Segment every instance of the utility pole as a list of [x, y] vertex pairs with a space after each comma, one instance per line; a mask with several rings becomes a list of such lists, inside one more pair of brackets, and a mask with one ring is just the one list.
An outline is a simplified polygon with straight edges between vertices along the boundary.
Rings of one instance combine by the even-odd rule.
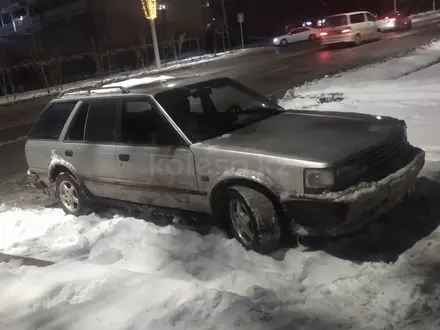
[[225, 0], [221, 0], [222, 11], [223, 17], [223, 29], [226, 33], [226, 34], [228, 49], [231, 49], [230, 37], [229, 32], [228, 22], [226, 10], [225, 4]]
[[436, 2], [437, 1], [433, 0], [433, 11], [437, 10], [436, 9]]
[[157, 69], [160, 69], [161, 67], [161, 62], [158, 44], [156, 29], [155, 24], [155, 19], [150, 19], [150, 23], [152, 35], [154, 52], [155, 56], [156, 65]]
[[161, 63], [159, 49], [158, 45], [156, 29], [155, 24], [155, 20], [157, 17], [157, 7], [156, 0], [141, 0], [143, 10], [145, 18], [149, 20], [151, 29], [153, 44], [154, 51], [157, 70], [161, 68]]

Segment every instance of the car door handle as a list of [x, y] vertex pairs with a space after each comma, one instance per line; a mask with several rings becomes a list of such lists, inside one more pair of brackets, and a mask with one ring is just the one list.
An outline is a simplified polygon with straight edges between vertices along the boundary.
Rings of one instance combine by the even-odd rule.
[[129, 161], [130, 157], [128, 154], [119, 154], [119, 160], [122, 161], [126, 162]]
[[73, 151], [71, 150], [65, 150], [65, 155], [68, 157], [72, 157], [73, 155]]

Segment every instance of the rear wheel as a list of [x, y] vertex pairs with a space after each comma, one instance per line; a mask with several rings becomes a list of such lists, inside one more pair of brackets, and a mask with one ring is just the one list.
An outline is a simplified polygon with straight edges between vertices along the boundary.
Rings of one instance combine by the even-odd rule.
[[255, 251], [261, 253], [269, 253], [275, 250], [279, 247], [281, 232], [280, 226], [275, 208], [269, 198], [262, 193], [254, 189], [242, 186], [234, 186], [227, 189], [226, 196], [224, 205], [230, 228], [230, 232], [246, 249]]
[[361, 44], [362, 40], [360, 33], [359, 35], [358, 33], [355, 37], [355, 45], [358, 46]]
[[382, 35], [382, 31], [379, 29], [377, 30], [377, 34], [376, 38], [379, 39], [380, 39]]
[[311, 34], [310, 36], [309, 34], [308, 40], [311, 41], [316, 41], [317, 40], [317, 36], [315, 34]]
[[61, 206], [65, 213], [77, 216], [85, 214], [87, 209], [87, 199], [77, 181], [73, 176], [67, 173], [62, 173], [56, 177], [56, 196]]

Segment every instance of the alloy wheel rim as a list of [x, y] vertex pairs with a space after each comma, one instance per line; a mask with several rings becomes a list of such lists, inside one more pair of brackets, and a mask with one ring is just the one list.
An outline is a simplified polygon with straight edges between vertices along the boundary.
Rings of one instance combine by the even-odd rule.
[[240, 200], [236, 199], [232, 199], [229, 204], [230, 217], [234, 228], [237, 234], [242, 241], [246, 244], [250, 244], [254, 239], [255, 235], [254, 231], [252, 227], [251, 218], [244, 204]]
[[62, 181], [59, 187], [59, 195], [61, 202], [65, 208], [69, 211], [73, 213], [74, 212], [78, 209], [79, 205], [79, 201], [78, 194], [73, 184], [67, 181]]

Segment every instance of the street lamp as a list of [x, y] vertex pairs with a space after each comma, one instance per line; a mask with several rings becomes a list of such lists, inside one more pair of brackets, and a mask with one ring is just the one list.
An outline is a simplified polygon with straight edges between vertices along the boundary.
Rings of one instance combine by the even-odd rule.
[[155, 20], [157, 17], [157, 7], [156, 0], [141, 0], [143, 10], [145, 18], [149, 20], [150, 22], [152, 37], [153, 41], [153, 45], [157, 69], [161, 69], [161, 63], [158, 44], [157, 37], [157, 35], [155, 25]]

